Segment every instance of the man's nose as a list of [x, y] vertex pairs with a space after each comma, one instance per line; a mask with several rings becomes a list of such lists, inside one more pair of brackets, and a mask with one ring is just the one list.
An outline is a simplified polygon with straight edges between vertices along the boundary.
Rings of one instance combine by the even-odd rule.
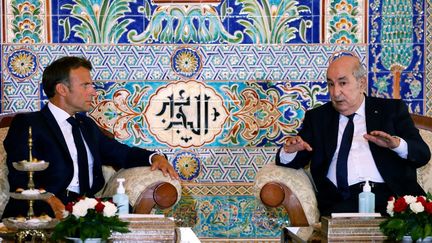
[[340, 92], [341, 94], [341, 89], [339, 85], [334, 85], [333, 88], [333, 92], [335, 96], [339, 96]]

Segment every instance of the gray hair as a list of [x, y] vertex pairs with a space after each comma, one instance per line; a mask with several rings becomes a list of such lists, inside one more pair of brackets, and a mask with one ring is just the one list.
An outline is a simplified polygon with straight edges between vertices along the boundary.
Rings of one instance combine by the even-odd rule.
[[367, 70], [365, 68], [361, 63], [359, 59], [357, 58], [358, 59], [358, 63], [355, 68], [353, 72], [353, 76], [358, 80], [364, 77], [365, 79], [367, 75]]
[[329, 59], [329, 64], [330, 64], [340, 58], [346, 56], [355, 58], [357, 61], [355, 69], [354, 67], [353, 75], [356, 79], [357, 80], [358, 80], [364, 77], [367, 78], [367, 71], [366, 69], [361, 62], [360, 58], [353, 52], [348, 50], [341, 50], [332, 54], [332, 55]]

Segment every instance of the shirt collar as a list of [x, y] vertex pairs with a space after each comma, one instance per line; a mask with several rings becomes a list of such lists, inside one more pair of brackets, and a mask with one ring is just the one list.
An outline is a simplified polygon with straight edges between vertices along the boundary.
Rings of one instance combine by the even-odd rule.
[[69, 123], [65, 120], [67, 119], [71, 116], [65, 111], [50, 102], [48, 102], [48, 107], [56, 120], [58, 124], [62, 124], [66, 122], [68, 125]]
[[362, 103], [358, 109], [355, 113], [356, 113], [356, 116], [365, 117], [365, 99], [366, 99], [364, 96]]

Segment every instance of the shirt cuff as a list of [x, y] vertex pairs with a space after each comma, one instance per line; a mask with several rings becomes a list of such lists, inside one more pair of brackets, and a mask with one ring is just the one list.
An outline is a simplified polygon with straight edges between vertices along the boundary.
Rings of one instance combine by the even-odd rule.
[[297, 152], [291, 153], [289, 153], [285, 152], [283, 148], [280, 151], [279, 155], [280, 157], [280, 163], [283, 164], [287, 164], [291, 162], [295, 157], [297, 154]]
[[149, 156], [149, 164], [152, 165], [152, 159], [154, 155], [160, 155], [165, 157], [164, 154], [163, 154], [159, 152], [155, 152]]
[[399, 137], [395, 136], [396, 137], [400, 139], [400, 143], [399, 146], [393, 149], [392, 150], [398, 154], [401, 158], [406, 159], [407, 159], [408, 153], [408, 147], [407, 142], [403, 139]]

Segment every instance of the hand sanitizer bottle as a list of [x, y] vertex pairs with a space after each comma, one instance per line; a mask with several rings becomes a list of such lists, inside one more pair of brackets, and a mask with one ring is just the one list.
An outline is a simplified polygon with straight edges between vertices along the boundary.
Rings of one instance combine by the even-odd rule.
[[129, 201], [128, 197], [125, 193], [125, 189], [123, 185], [123, 182], [125, 182], [125, 179], [123, 178], [118, 178], [117, 181], [119, 184], [118, 189], [117, 187], [117, 192], [113, 197], [113, 202], [117, 205], [118, 209], [117, 215], [128, 214], [129, 212]]
[[368, 180], [366, 180], [366, 182], [364, 186], [363, 187], [363, 193], [362, 191], [359, 195], [359, 213], [374, 213], [375, 211], [375, 197], [374, 193], [371, 192], [371, 187]]

